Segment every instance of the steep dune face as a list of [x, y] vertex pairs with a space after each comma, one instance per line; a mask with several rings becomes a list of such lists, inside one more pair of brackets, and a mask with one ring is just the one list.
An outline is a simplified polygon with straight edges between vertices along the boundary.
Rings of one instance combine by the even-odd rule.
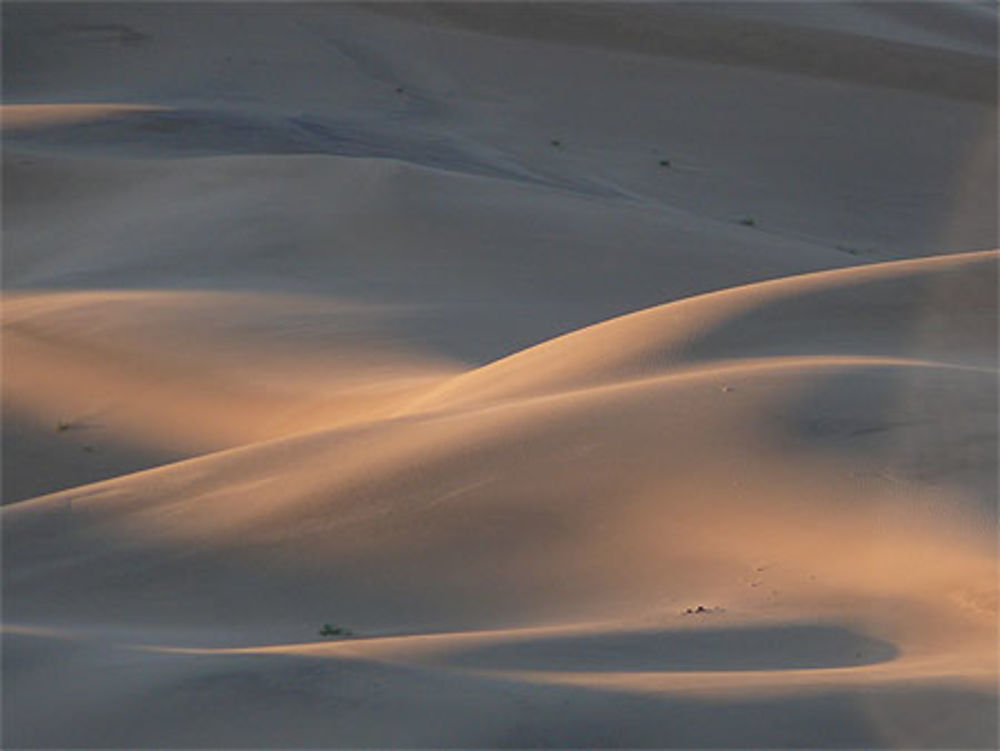
[[[748, 747], [995, 748], [997, 743], [997, 286], [994, 70], [996, 10], [984, 5], [802, 6], [383, 5], [7, 5], [4, 11], [4, 271], [3, 744], [18, 747]], [[354, 632], [348, 639], [316, 636], [325, 622]]]

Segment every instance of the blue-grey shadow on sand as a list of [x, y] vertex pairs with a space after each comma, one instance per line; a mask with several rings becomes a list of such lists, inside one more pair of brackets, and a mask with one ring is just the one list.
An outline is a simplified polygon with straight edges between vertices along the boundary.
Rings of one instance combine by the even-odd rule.
[[331, 155], [360, 158], [390, 159], [448, 172], [494, 178], [606, 197], [616, 197], [620, 193], [603, 185], [580, 180], [572, 181], [538, 174], [488, 146], [463, 141], [452, 134], [445, 133], [410, 122], [397, 123], [387, 119], [347, 117], [333, 118], [307, 114], [279, 115], [237, 110], [185, 108], [118, 112], [94, 121], [51, 124], [6, 132], [3, 139], [14, 147], [75, 153], [91, 151], [118, 156], [163, 159], [241, 155]]
[[724, 671], [797, 670], [859, 666], [887, 662], [900, 654], [894, 644], [859, 634], [843, 627], [813, 624], [784, 624], [767, 627], [711, 627], [691, 629], [650, 630], [591, 635], [549, 636], [469, 648], [446, 657], [448, 663], [468, 667], [562, 671]]

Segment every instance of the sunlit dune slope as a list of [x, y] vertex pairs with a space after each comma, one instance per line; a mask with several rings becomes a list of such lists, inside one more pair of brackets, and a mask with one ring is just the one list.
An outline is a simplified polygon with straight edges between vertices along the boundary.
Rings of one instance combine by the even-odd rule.
[[[747, 358], [745, 352], [712, 352], [721, 362], [583, 383], [578, 369], [567, 370], [565, 385], [549, 380], [548, 393], [495, 405], [495, 380], [486, 379], [482, 403], [472, 397], [473, 372], [462, 408], [421, 412], [218, 454], [14, 505], [5, 515], [15, 617], [83, 617], [90, 592], [106, 592], [121, 619], [186, 619], [207, 609], [227, 622], [308, 619], [322, 601], [336, 601], [362, 625], [391, 630], [396, 609], [404, 606], [414, 623], [439, 627], [496, 619], [516, 621], [543, 613], [592, 613], [721, 593], [731, 606], [761, 594], [735, 585], [763, 558], [857, 591], [935, 599], [943, 587], [961, 590], [951, 563], [990, 571], [990, 538], [979, 525], [991, 518], [990, 452], [994, 450], [995, 370], [986, 366], [975, 341], [961, 353], [940, 350], [941, 336], [993, 311], [981, 300], [939, 310], [935, 336], [905, 352], [858, 351], [843, 342], [817, 352]], [[873, 276], [881, 278], [872, 325], [857, 325], [857, 342], [895, 305], [915, 305], [913, 284], [897, 283], [920, 277], [926, 289], [990, 272], [995, 254], [893, 265], [855, 272], [851, 283], [833, 274], [841, 293], [862, 296]], [[578, 362], [627, 350], [632, 317], [550, 344], [570, 349], [579, 343]], [[713, 302], [711, 297], [654, 310], [665, 330], [687, 321], [671, 311]], [[882, 565], [894, 556], [907, 570], [926, 565], [930, 581], [902, 580]], [[257, 596], [215, 599], [245, 575], [248, 566]], [[738, 291], [759, 298], [775, 287], [816, 284], [810, 277]], [[107, 579], [118, 556], [144, 575]], [[821, 333], [827, 319], [822, 295], [817, 295], [811, 326]], [[804, 331], [810, 306], [801, 300], [795, 325]], [[966, 528], [970, 541], [955, 546], [948, 536]], [[241, 560], [238, 570], [208, 562]], [[537, 373], [528, 367], [521, 377], [532, 386]], [[850, 555], [829, 554], [826, 541]], [[945, 556], [926, 556], [925, 543]], [[878, 569], [878, 577], [852, 575]], [[516, 370], [504, 382], [517, 386]]]
[[614, 319], [539, 345], [449, 381], [418, 404], [423, 408], [529, 396], [711, 366], [712, 361], [780, 356], [864, 356], [933, 360], [940, 364], [991, 369], [996, 366], [996, 324], [997, 254], [991, 251], [935, 259], [899, 262], [788, 278], [703, 295]]
[[[6, 502], [188, 456], [315, 429], [371, 419], [391, 413], [456, 371], [455, 363], [405, 344], [391, 323], [406, 311], [400, 307], [343, 303], [305, 296], [210, 292], [146, 291], [49, 292], [8, 295], [3, 308], [4, 364], [3, 393], [6, 426], [4, 492]], [[50, 467], [44, 474], [34, 472], [39, 453]]]
[[383, 322], [393, 311], [387, 308], [279, 295], [142, 291], [130, 292], [91, 292], [8, 295], [3, 313], [8, 368], [5, 373], [8, 405], [49, 414], [52, 426], [85, 430], [91, 421], [113, 433], [118, 429], [150, 442], [177, 443], [198, 450], [252, 442], [279, 435], [377, 416], [425, 381], [437, 381], [458, 366], [430, 360], [392, 340]]

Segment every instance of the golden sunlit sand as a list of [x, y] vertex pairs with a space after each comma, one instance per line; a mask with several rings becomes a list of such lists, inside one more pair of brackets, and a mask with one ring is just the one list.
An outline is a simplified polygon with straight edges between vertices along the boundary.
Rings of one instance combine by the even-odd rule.
[[650, 748], [995, 748], [997, 743], [997, 361], [996, 6], [992, 4], [160, 4], [4, 4], [3, 595], [3, 747], [19, 748], [645, 747]]

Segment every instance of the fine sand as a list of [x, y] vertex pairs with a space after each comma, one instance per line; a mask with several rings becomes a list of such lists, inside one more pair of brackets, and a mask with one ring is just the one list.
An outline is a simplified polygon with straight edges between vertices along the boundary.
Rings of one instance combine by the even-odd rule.
[[[3, 4], [3, 748], [645, 747], [650, 748], [997, 748], [997, 9], [995, 3], [743, 4], [264, 4]], [[350, 634], [318, 635], [326, 622]]]

